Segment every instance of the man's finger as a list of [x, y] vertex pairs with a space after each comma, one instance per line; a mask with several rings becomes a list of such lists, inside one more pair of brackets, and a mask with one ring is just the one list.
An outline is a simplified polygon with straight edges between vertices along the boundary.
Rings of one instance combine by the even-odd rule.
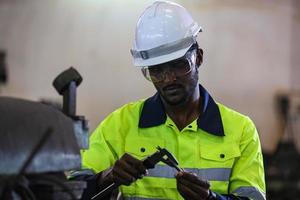
[[190, 188], [190, 187], [186, 185], [182, 185], [181, 183], [177, 182], [177, 188], [180, 193], [184, 198], [184, 199], [189, 200], [203, 200], [207, 199], [208, 195], [203, 189], [199, 190], [200, 191], [195, 191]]
[[113, 169], [113, 173], [118, 172], [118, 174], [122, 174], [123, 173], [129, 174], [130, 176], [135, 178], [136, 179], [140, 177], [141, 176], [141, 172], [136, 167], [131, 165], [125, 161], [124, 160], [121, 160], [117, 161], [114, 168]]
[[209, 191], [208, 188], [205, 188], [201, 186], [196, 183], [193, 183], [188, 180], [184, 179], [178, 179], [177, 182], [179, 184], [182, 186], [189, 188], [189, 190], [193, 191], [194, 192], [199, 196], [201, 197], [205, 197], [205, 198], [209, 195]]
[[194, 185], [198, 185], [207, 189], [211, 188], [210, 187], [210, 183], [206, 180], [201, 179], [201, 178], [194, 174], [187, 172], [180, 172], [176, 174], [176, 178], [179, 179], [181, 179], [188, 180], [186, 181], [196, 184]]
[[146, 169], [145, 166], [144, 166], [142, 161], [135, 158], [129, 154], [125, 153], [121, 158], [120, 160], [124, 160], [125, 161], [130, 165], [139, 171], [139, 174], [144, 174], [146, 173]]
[[114, 171], [113, 172], [113, 179], [115, 183], [127, 185], [127, 186], [129, 185], [136, 180], [136, 178], [127, 172], [123, 170], [116, 170]]

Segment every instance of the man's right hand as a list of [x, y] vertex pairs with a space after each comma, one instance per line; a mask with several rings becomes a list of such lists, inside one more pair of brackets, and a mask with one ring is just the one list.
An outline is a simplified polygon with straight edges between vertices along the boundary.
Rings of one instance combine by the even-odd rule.
[[111, 169], [110, 174], [109, 173], [110, 180], [119, 185], [130, 185], [130, 184], [138, 179], [143, 177], [147, 172], [147, 171], [142, 161], [135, 158], [129, 154], [125, 153], [120, 159], [116, 161], [114, 165]]

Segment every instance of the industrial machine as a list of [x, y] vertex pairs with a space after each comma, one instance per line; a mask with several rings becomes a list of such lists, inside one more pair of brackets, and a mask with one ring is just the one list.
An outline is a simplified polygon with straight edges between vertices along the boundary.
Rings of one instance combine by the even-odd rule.
[[8, 78], [7, 76], [7, 72], [6, 57], [6, 53], [5, 51], [0, 49], [0, 84], [4, 84], [6, 83]]
[[271, 154], [264, 154], [265, 165], [265, 169], [267, 192], [267, 199], [278, 200], [290, 200], [299, 199], [300, 193], [300, 174], [299, 170], [300, 166], [300, 100], [300, 91], [290, 91], [292, 92], [283, 93], [276, 96], [276, 102], [280, 119], [283, 134], [281, 136], [276, 151]]
[[81, 83], [82, 77], [74, 68], [70, 68], [63, 72], [54, 80], [53, 84], [55, 88], [63, 97], [63, 112], [51, 106], [40, 103], [27, 100], [9, 97], [0, 97], [0, 134], [1, 138], [0, 143], [0, 200], [55, 200], [80, 199], [83, 191], [87, 184], [83, 181], [68, 181], [64, 171], [75, 169], [80, 169], [81, 165], [80, 149], [88, 148], [88, 129], [87, 122], [83, 116], [76, 116], [76, 87]]

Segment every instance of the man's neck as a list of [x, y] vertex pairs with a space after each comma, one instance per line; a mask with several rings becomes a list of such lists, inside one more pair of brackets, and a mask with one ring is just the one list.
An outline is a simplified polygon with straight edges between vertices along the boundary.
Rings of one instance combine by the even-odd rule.
[[164, 105], [166, 113], [174, 122], [179, 130], [181, 130], [187, 126], [189, 124], [199, 117], [201, 108], [202, 107], [201, 103], [201, 99], [200, 95], [199, 88], [197, 87], [193, 95], [185, 102], [181, 105], [171, 105], [166, 102], [163, 99], [162, 101]]

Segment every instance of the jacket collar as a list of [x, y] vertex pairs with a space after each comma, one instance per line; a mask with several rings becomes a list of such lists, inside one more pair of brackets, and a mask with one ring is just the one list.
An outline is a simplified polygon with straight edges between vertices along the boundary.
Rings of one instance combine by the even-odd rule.
[[[203, 102], [203, 106], [200, 117], [197, 119], [197, 123], [198, 127], [207, 132], [214, 135], [219, 136], [224, 136], [224, 131], [221, 117], [220, 112], [218, 106], [213, 99], [206, 90], [206, 89], [199, 84], [200, 94], [201, 98]], [[143, 108], [140, 116], [139, 125], [140, 128], [147, 128], [157, 126], [165, 123], [167, 117], [159, 94], [157, 92], [155, 95], [145, 100]]]

